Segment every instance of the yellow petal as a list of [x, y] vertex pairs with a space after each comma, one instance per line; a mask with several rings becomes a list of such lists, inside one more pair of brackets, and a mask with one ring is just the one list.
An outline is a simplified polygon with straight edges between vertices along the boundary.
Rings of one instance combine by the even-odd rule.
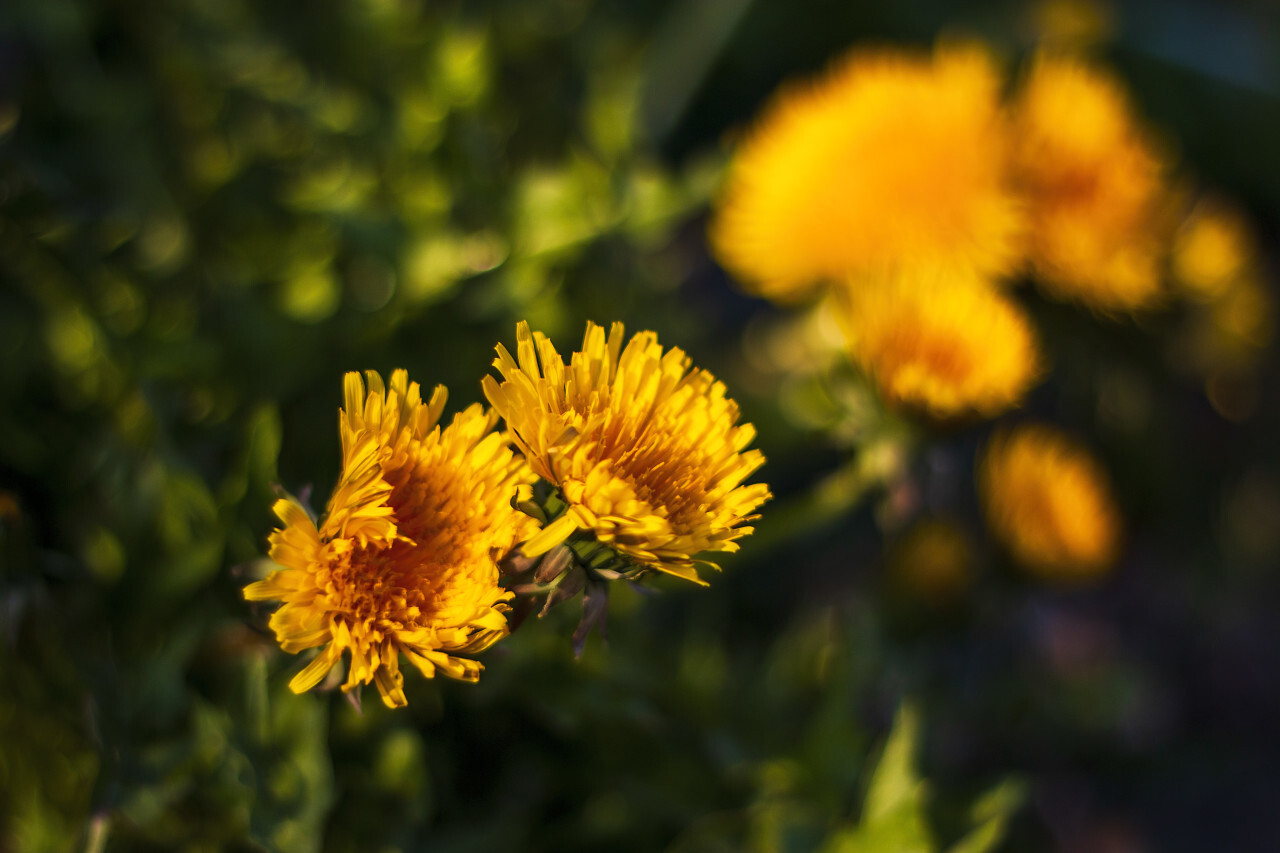
[[537, 556], [545, 553], [568, 538], [571, 534], [579, 528], [578, 522], [572, 515], [566, 514], [557, 519], [545, 527], [536, 535], [521, 546], [524, 553], [528, 556]]
[[332, 642], [328, 647], [323, 650], [301, 671], [290, 681], [289, 688], [295, 693], [299, 694], [305, 692], [318, 684], [333, 667], [341, 655], [341, 648]]

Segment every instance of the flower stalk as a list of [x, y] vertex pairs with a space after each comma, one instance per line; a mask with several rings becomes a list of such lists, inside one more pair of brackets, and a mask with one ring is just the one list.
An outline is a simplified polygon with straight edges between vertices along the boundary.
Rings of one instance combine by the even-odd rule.
[[[575, 655], [580, 656], [591, 630], [598, 629], [604, 637], [609, 583], [619, 580], [633, 582], [653, 571], [652, 567], [637, 563], [599, 540], [592, 531], [578, 530], [547, 552], [533, 557], [527, 556], [517, 547], [500, 564], [503, 574], [510, 579], [509, 589], [516, 595], [531, 600], [544, 595], [539, 617], [543, 617], [554, 607], [583, 594], [583, 614], [573, 636]], [[537, 496], [525, 495], [512, 503], [544, 526], [553, 522], [570, 509], [559, 491], [540, 482]]]

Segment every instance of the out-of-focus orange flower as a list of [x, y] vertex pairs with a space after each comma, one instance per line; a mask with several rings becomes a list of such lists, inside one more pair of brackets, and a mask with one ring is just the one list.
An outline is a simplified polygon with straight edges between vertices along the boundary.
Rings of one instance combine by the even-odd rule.
[[1210, 197], [1199, 201], [1183, 223], [1173, 243], [1172, 270], [1174, 281], [1192, 297], [1206, 301], [1221, 297], [1232, 285], [1250, 273], [1255, 265], [1256, 251], [1245, 217], [1238, 210], [1223, 200]]
[[890, 49], [855, 51], [814, 82], [784, 88], [740, 145], [735, 155], [710, 230], [713, 248], [720, 261], [752, 291], [779, 301], [805, 298], [818, 285], [911, 262], [946, 264], [994, 277], [1012, 271], [1017, 265], [1022, 215], [1005, 177], [1005, 125], [999, 102], [1000, 76], [986, 51], [976, 46], [942, 46], [931, 56]]
[[1037, 57], [1016, 102], [1014, 113], [1014, 166], [1029, 207], [1028, 254], [1036, 282], [1056, 297], [1076, 300], [1102, 311], [1128, 311], [1147, 305], [1158, 297], [1168, 238], [1167, 164], [1132, 112], [1126, 92], [1115, 78], [1079, 59], [1043, 53]]
[[979, 487], [990, 528], [1019, 564], [1031, 572], [1048, 580], [1081, 580], [1096, 577], [1110, 568], [1116, 558], [1120, 536], [1119, 516], [1105, 473], [1099, 464], [1086, 450], [1048, 426], [1030, 425], [997, 435], [987, 448], [979, 469]]

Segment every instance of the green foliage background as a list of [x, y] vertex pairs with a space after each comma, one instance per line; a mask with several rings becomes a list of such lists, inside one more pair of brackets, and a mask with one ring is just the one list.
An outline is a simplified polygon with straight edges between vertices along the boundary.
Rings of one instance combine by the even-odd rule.
[[[0, 21], [0, 850], [964, 850], [990, 849], [1013, 821], [1008, 847], [1087, 849], [1114, 838], [1134, 849], [1273, 849], [1280, 841], [1280, 760], [1270, 726], [1280, 708], [1280, 630], [1275, 619], [1280, 518], [1274, 375], [1264, 368], [1252, 420], [1227, 424], [1170, 365], [1172, 315], [1112, 324], [1027, 295], [1057, 370], [1027, 408], [1092, 436], [1112, 470], [1131, 525], [1131, 548], [1116, 576], [1093, 590], [1050, 591], [1012, 577], [993, 548], [979, 549], [985, 572], [969, 600], [942, 613], [895, 597], [882, 581], [884, 495], [818, 512], [804, 498], [847, 454], [821, 429], [794, 420], [795, 397], [749, 358], [758, 324], [775, 310], [738, 294], [706, 255], [703, 218], [725, 157], [724, 135], [748, 118], [775, 84], [864, 39], [926, 44], [951, 24], [985, 36], [1011, 57], [1028, 47], [1023, 6], [716, 2], [413, 3], [408, 0], [327, 0], [306, 5], [238, 0], [10, 0]], [[326, 495], [338, 471], [337, 410], [343, 371], [405, 367], [423, 385], [448, 384], [455, 409], [475, 400], [493, 349], [524, 318], [570, 350], [587, 318], [654, 330], [725, 380], [759, 430], [778, 514], [705, 591], [663, 583], [651, 597], [623, 587], [610, 602], [610, 639], [572, 660], [570, 607], [529, 623], [489, 654], [478, 686], [409, 678], [406, 712], [285, 688], [300, 661], [280, 652], [239, 589], [261, 571], [274, 485]], [[1121, 30], [1110, 56], [1195, 170], [1246, 203], [1270, 247], [1280, 195], [1275, 19], [1263, 4], [1146, 6], [1118, 5]], [[984, 424], [933, 436], [911, 466], [911, 483], [977, 527], [970, 472]], [[903, 696], [917, 698], [875, 761]]]

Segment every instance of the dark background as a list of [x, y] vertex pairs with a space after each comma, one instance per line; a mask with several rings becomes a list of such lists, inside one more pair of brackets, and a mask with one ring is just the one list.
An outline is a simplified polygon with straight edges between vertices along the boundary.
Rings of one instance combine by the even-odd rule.
[[[929, 819], [943, 842], [959, 837], [969, 802], [998, 779], [1020, 777], [1028, 790], [1003, 850], [1280, 850], [1280, 451], [1280, 397], [1270, 349], [1236, 377], [1247, 404], [1222, 413], [1182, 354], [1185, 305], [1114, 320], [1017, 292], [1032, 313], [1054, 370], [1010, 421], [1046, 419], [1085, 439], [1109, 469], [1126, 522], [1126, 548], [1115, 571], [1091, 586], [1061, 588], [1020, 576], [985, 537], [972, 487], [974, 459], [992, 423], [926, 428], [902, 479], [830, 514], [793, 510], [858, 451], [826, 424], [801, 416], [803, 394], [759, 355], [759, 340], [785, 313], [739, 293], [706, 252], [706, 212], [733, 136], [783, 79], [812, 72], [861, 42], [927, 46], [955, 32], [988, 40], [1012, 74], [1040, 36], [1034, 7], [1008, 3], [636, 2], [489, 3], [10, 0], [0, 21], [0, 850], [120, 849], [441, 850], [809, 850], [857, 815], [875, 750], [903, 697], [912, 697], [924, 721], [918, 768], [930, 783]], [[273, 484], [326, 496], [338, 472], [337, 412], [343, 371], [403, 367], [422, 385], [448, 384], [454, 411], [475, 399], [494, 348], [525, 318], [570, 352], [588, 318], [652, 330], [724, 379], [759, 432], [774, 495], [758, 532], [707, 589], [658, 582], [656, 595], [614, 590], [607, 645], [594, 637], [577, 663], [569, 646], [575, 603], [529, 623], [489, 653], [478, 686], [408, 678], [405, 712], [366, 702], [362, 716], [336, 694], [291, 695], [285, 686], [302, 661], [281, 653], [239, 588], [262, 572]], [[1130, 86], [1136, 106], [1177, 153], [1179, 182], [1232, 197], [1251, 218], [1269, 272], [1280, 210], [1280, 40], [1274, 4], [1135, 2], [1103, 7], [1111, 32], [1093, 51]], [[960, 600], [934, 606], [887, 583], [885, 554], [917, 515], [958, 518], [972, 537], [975, 580]]]

